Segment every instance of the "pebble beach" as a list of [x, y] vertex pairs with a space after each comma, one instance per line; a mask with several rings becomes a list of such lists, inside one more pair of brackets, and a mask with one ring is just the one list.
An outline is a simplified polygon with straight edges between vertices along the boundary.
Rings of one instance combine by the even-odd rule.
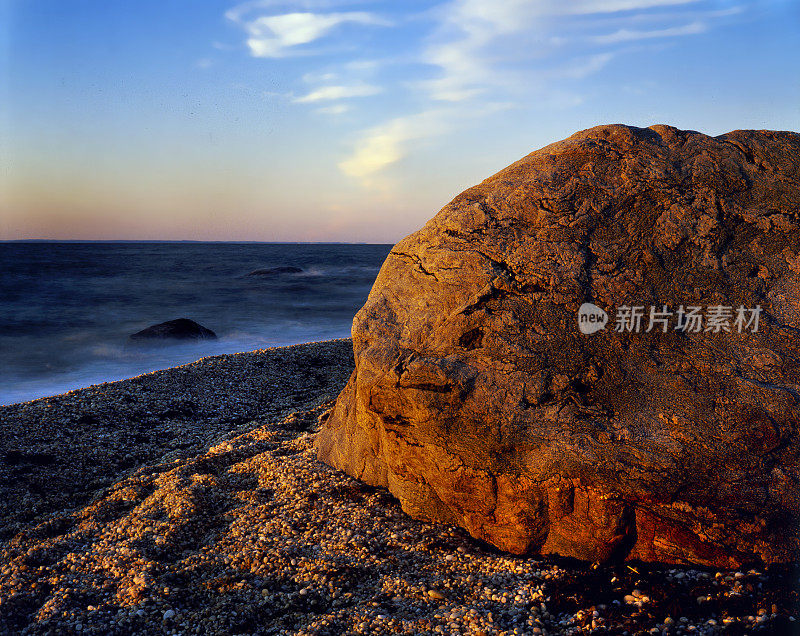
[[473, 539], [460, 528], [410, 519], [388, 492], [367, 486], [316, 460], [314, 436], [353, 369], [352, 344], [347, 339], [204, 358], [194, 363], [0, 409], [0, 634], [705, 634], [799, 634], [798, 570], [786, 566], [729, 571], [638, 563], [594, 564], [551, 557], [511, 557]]

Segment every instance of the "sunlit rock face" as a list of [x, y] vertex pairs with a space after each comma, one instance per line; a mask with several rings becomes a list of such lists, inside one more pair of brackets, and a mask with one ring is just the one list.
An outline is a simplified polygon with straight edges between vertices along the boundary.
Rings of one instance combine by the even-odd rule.
[[[659, 125], [644, 129], [611, 124], [587, 130], [531, 154], [455, 198], [424, 227], [394, 246], [353, 326], [356, 369], [316, 441], [320, 459], [370, 484], [388, 487], [413, 517], [461, 525], [476, 537], [515, 554], [554, 553], [593, 561], [620, 558], [732, 567], [751, 562], [785, 562], [797, 556], [800, 501], [800, 136], [790, 132], [738, 131], [715, 137]], [[594, 311], [587, 302], [608, 313], [608, 323], [594, 330], [578, 328], [579, 307]], [[620, 319], [627, 307], [643, 307], [641, 322]], [[678, 329], [679, 308], [702, 319]]]

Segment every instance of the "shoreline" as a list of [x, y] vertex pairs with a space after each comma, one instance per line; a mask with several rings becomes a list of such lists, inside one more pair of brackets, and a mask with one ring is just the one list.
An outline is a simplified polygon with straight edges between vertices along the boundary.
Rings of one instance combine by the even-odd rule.
[[165, 634], [503, 634], [658, 633], [792, 633], [797, 623], [797, 573], [788, 568], [734, 572], [652, 564], [591, 564], [553, 557], [515, 557], [500, 553], [456, 527], [411, 520], [388, 492], [369, 487], [317, 461], [313, 442], [320, 420], [325, 418], [353, 368], [351, 340], [336, 340], [212, 357], [128, 379], [0, 408], [0, 521], [0, 633]]
[[[96, 376], [90, 381], [80, 385], [75, 384], [81, 380], [72, 381], [55, 379], [51, 377], [41, 381], [47, 388], [53, 392], [26, 399], [22, 399], [12, 402], [0, 403], [0, 409], [34, 402], [38, 400], [54, 398], [97, 387], [111, 385], [132, 380], [160, 372], [168, 372], [197, 363], [210, 361], [218, 357], [245, 355], [271, 350], [284, 349], [296, 346], [334, 342], [341, 340], [350, 340], [349, 336], [320, 340], [296, 342], [289, 344], [277, 344], [263, 348], [235, 350], [228, 352], [207, 353], [195, 352], [187, 356], [180, 356], [186, 360], [167, 366], [162, 366], [139, 369], [132, 368], [126, 373], [120, 370], [109, 372], [113, 375], [120, 374], [115, 378], [105, 380], [98, 372], [94, 372], [89, 375]], [[23, 393], [33, 391], [38, 381], [26, 381], [26, 383], [17, 383], [12, 393]], [[197, 344], [197, 341], [183, 341], [179, 340], [172, 344], [176, 346]], [[157, 341], [153, 343], [144, 343], [145, 347], [149, 345], [158, 347], [161, 343]], [[213, 344], [219, 341], [205, 341]], [[129, 342], [125, 342], [125, 346], [130, 346]], [[45, 389], [35, 389], [37, 391]]]
[[[78, 504], [87, 500], [88, 492], [98, 490], [118, 476], [148, 462], [195, 453], [219, 438], [285, 415], [319, 401], [334, 399], [352, 370], [352, 344], [348, 338], [229, 354], [206, 356], [194, 362], [147, 373], [123, 380], [96, 384], [47, 397], [0, 407], [0, 481], [7, 496], [0, 498], [0, 541], [16, 530], [15, 522], [28, 523], [64, 503]], [[69, 444], [79, 441], [87, 456], [79, 456]], [[53, 492], [55, 484], [61, 484], [63, 497]], [[239, 383], [231, 400], [230, 389], [233, 382]]]

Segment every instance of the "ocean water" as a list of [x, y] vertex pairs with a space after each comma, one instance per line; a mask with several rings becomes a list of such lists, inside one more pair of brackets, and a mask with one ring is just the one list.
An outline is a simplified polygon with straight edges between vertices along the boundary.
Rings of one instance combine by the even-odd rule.
[[[353, 315], [362, 306], [391, 245], [341, 244], [199, 243], [189, 242], [167, 243], [14, 243], [0, 243], [0, 405], [52, 395], [96, 383], [128, 378], [146, 372], [191, 362], [205, 356], [349, 336]], [[219, 340], [142, 342], [129, 340], [130, 335], [151, 325], [185, 316], [216, 332]], [[247, 276], [252, 270], [295, 266], [303, 271], [265, 276]]]

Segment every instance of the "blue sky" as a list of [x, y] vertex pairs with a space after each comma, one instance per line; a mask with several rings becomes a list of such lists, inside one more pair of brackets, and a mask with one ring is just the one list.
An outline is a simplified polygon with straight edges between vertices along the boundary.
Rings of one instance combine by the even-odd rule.
[[471, 0], [382, 2], [315, 0], [233, 2], [174, 0], [0, 0], [0, 239], [35, 238], [396, 241], [419, 227], [455, 195], [537, 148], [596, 124], [618, 122], [642, 126], [664, 123], [717, 135], [737, 128], [800, 129], [800, 7], [791, 0]]

